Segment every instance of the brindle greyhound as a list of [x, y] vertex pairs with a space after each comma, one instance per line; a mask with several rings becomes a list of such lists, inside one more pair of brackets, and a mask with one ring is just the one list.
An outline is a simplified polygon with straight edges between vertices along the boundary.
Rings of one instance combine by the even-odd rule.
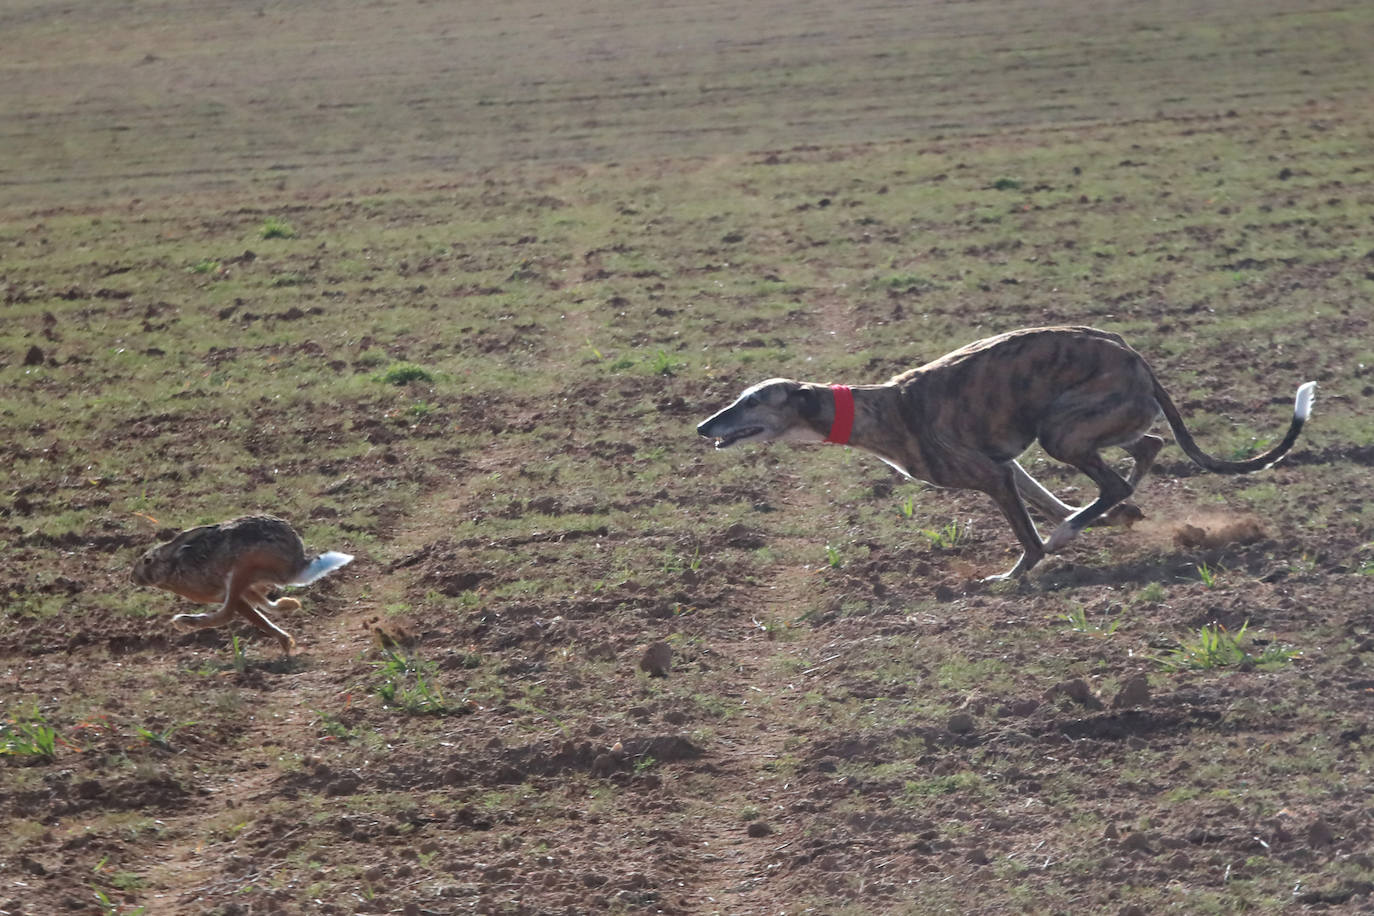
[[[1240, 462], [1216, 459], [1199, 450], [1175, 406], [1144, 359], [1118, 335], [1086, 327], [1057, 327], [1020, 330], [978, 341], [881, 384], [851, 387], [772, 379], [749, 388], [734, 403], [697, 426], [700, 435], [715, 439], [718, 449], [745, 442], [836, 442], [870, 451], [905, 475], [941, 486], [979, 490], [993, 497], [1025, 551], [1010, 571], [989, 579], [1019, 577], [1131, 495], [1165, 442], [1147, 431], [1162, 412], [1186, 456], [1205, 469], [1217, 473], [1247, 473], [1271, 466], [1290, 450], [1310, 413], [1316, 385], [1309, 381], [1298, 388], [1292, 422], [1283, 440], [1264, 453]], [[1038, 483], [1014, 460], [1036, 439], [1047, 454], [1081, 470], [1099, 486], [1098, 499], [1078, 510], [1065, 504]], [[1135, 460], [1129, 479], [1123, 479], [1098, 454], [1108, 446], [1120, 446]], [[1047, 542], [1041, 541], [1022, 498], [1059, 523]]]

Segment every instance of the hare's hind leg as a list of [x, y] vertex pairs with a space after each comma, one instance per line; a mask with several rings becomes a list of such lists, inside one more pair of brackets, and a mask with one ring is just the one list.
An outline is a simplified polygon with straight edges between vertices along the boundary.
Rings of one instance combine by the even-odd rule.
[[178, 614], [173, 617], [171, 622], [174, 627], [185, 631], [220, 627], [232, 620], [236, 612], [234, 599], [227, 596], [225, 602], [218, 610], [209, 613], [191, 614]]
[[283, 597], [273, 601], [268, 598], [268, 594], [273, 586], [269, 583], [257, 583], [245, 592], [248, 601], [255, 608], [261, 610], [269, 609], [280, 610], [297, 610], [302, 606], [297, 599], [289, 597]]
[[251, 605], [245, 600], [240, 600], [238, 610], [240, 615], [261, 632], [277, 637], [285, 655], [290, 655], [294, 653], [296, 646], [294, 638], [288, 633], [276, 625], [256, 608]]
[[231, 605], [227, 604], [214, 613], [188, 614], [178, 614], [173, 617], [171, 622], [173, 626], [183, 630], [191, 630], [211, 628], [222, 626], [231, 620], [236, 612]]
[[266, 582], [258, 582], [244, 590], [240, 614], [260, 631], [276, 637], [287, 655], [293, 654], [296, 646], [294, 639], [285, 631], [274, 624], [263, 612], [266, 608], [284, 610], [300, 609], [300, 602], [294, 598], [284, 597], [274, 601], [270, 600], [267, 595], [273, 585]]

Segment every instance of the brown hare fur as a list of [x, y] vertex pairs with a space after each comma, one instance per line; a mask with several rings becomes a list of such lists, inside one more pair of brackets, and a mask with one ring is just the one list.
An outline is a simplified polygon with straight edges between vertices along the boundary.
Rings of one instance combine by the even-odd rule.
[[301, 539], [286, 521], [269, 515], [239, 517], [218, 524], [190, 528], [145, 552], [135, 563], [130, 576], [134, 584], [158, 587], [202, 604], [222, 604], [218, 611], [205, 614], [177, 614], [171, 622], [182, 629], [218, 628], [240, 615], [261, 632], [276, 637], [286, 654], [294, 653], [295, 640], [263, 614], [264, 609], [293, 610], [301, 606], [295, 598], [268, 599], [271, 588], [307, 584], [353, 560], [353, 556], [335, 551], [308, 557]]

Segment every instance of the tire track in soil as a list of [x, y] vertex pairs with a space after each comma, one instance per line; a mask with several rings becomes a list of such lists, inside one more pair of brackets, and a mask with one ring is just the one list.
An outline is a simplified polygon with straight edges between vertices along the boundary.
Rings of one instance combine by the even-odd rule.
[[[273, 787], [283, 776], [274, 767], [228, 774], [217, 782], [200, 786], [209, 791], [202, 806], [180, 815], [161, 818], [169, 836], [179, 838], [164, 848], [164, 859], [148, 871], [149, 887], [185, 888], [164, 895], [175, 899], [175, 905], [163, 911], [152, 903], [148, 912], [186, 912], [185, 908], [214, 901], [217, 897], [262, 880], [264, 872], [256, 869], [235, 875], [227, 860], [240, 855], [246, 860], [260, 858], [255, 852], [240, 849], [240, 844], [255, 837], [253, 821], [261, 818], [262, 806], [278, 796]], [[348, 608], [333, 617], [311, 617], [312, 623], [328, 625], [304, 642], [299, 656], [306, 666], [297, 672], [272, 675], [274, 683], [252, 710], [253, 722], [244, 725], [260, 733], [259, 743], [272, 743], [276, 734], [307, 729], [320, 709], [329, 708], [348, 687], [339, 688], [339, 673], [350, 665], [359, 650], [360, 625], [372, 616], [367, 609]], [[213, 856], [207, 855], [199, 838], [206, 822], [214, 821], [238, 810], [249, 825], [226, 844], [216, 844]], [[298, 746], [298, 742], [282, 738], [282, 747]], [[277, 833], [271, 840], [279, 843], [286, 835]]]
[[[797, 681], [801, 676], [781, 678], [772, 663], [783, 644], [790, 654], [816, 658], [821, 645], [833, 640], [808, 626], [797, 628], [785, 644], [774, 643], [760, 627], [751, 624], [751, 635], [740, 640], [734, 659], [734, 682], [721, 694], [759, 698], [758, 711], [735, 716], [719, 724], [707, 759], [715, 766], [714, 781], [725, 792], [715, 798], [710, 813], [703, 817], [693, 852], [700, 864], [693, 892], [686, 895], [690, 912], [743, 916], [776, 912], [785, 895], [769, 880], [779, 874], [791, 848], [802, 838], [806, 824], [788, 812], [802, 796], [795, 779], [770, 771], [770, 763], [787, 755], [787, 739], [797, 736], [793, 706], [806, 692]], [[815, 572], [786, 566], [775, 570], [770, 580], [745, 594], [736, 607], [793, 607], [803, 603]], [[791, 511], [804, 511], [821, 500], [813, 493], [799, 494], [804, 504], [789, 506]], [[770, 832], [758, 837], [749, 833], [753, 823], [766, 824]], [[743, 812], [747, 807], [758, 811], [756, 820], [746, 820]], [[739, 613], [751, 620], [760, 616], [741, 609]]]

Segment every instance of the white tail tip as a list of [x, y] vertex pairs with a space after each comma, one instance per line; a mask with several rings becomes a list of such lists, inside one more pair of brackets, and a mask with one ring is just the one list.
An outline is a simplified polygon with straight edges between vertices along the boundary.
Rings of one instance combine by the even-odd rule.
[[351, 555], [334, 551], [330, 551], [317, 556], [289, 585], [307, 585], [317, 580], [327, 574], [349, 563], [355, 558]]
[[1296, 396], [1294, 413], [1295, 419], [1305, 422], [1310, 416], [1315, 395], [1316, 383], [1309, 381], [1299, 387]]

